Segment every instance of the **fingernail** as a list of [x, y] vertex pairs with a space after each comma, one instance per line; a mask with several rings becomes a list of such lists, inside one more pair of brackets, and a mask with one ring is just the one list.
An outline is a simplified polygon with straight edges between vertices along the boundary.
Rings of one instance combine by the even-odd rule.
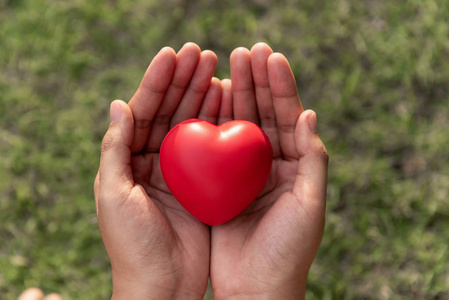
[[112, 124], [117, 122], [120, 120], [121, 114], [122, 113], [120, 104], [117, 102], [115, 101], [111, 103], [110, 112], [110, 124]]
[[308, 121], [309, 125], [309, 128], [312, 133], [317, 133], [317, 118], [316, 113], [312, 111], [310, 116], [309, 117]]

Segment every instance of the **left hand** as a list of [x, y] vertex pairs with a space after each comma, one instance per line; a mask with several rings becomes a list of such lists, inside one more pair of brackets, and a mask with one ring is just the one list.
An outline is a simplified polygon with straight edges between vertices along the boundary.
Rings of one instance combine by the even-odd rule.
[[206, 291], [209, 274], [210, 242], [210, 228], [193, 217], [176, 201], [163, 180], [159, 164], [159, 150], [163, 139], [173, 125], [186, 119], [197, 117], [206, 119], [211, 122], [217, 119], [221, 88], [220, 81], [212, 77], [218, 60], [212, 51], [201, 51], [197, 45], [188, 42], [178, 53], [167, 47], [162, 49], [153, 60], [147, 70], [138, 89], [128, 104], [122, 101], [114, 101], [111, 106], [111, 121], [118, 121], [111, 124], [103, 140], [100, 167], [94, 187], [98, 221], [102, 237], [112, 266], [113, 288], [113, 299], [202, 299]]

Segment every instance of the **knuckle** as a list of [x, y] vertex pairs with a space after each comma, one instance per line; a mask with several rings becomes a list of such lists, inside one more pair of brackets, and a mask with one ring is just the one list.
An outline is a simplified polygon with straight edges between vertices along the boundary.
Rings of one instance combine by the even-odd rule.
[[153, 123], [159, 125], [165, 125], [170, 124], [171, 118], [172, 116], [169, 114], [159, 114], [154, 118]]
[[316, 152], [327, 164], [329, 161], [329, 155], [327, 150], [323, 143], [321, 143], [317, 146], [316, 151]]
[[260, 117], [261, 123], [262, 124], [265, 126], [263, 127], [274, 128], [276, 127], [276, 117], [274, 115], [270, 114], [271, 115], [265, 115]]
[[326, 162], [327, 164], [329, 161], [329, 155], [327, 150], [323, 144], [321, 147], [321, 152], [320, 152], [322, 157]]
[[111, 133], [107, 133], [104, 137], [102, 141], [101, 148], [101, 153], [105, 153], [106, 152], [112, 148], [114, 147], [115, 141], [115, 140], [112, 134]]
[[134, 122], [135, 129], [136, 128], [141, 130], [145, 130], [151, 127], [152, 123], [152, 120], [148, 119], [136, 119]]

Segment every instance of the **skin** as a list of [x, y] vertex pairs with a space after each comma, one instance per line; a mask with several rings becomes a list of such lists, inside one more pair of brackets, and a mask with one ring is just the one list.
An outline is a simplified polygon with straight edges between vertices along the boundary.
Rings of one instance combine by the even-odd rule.
[[234, 119], [242, 119], [251, 121], [259, 125], [269, 137], [274, 153], [272, 169], [269, 180], [257, 199], [242, 213], [232, 220], [222, 225], [213, 227], [211, 231], [211, 283], [215, 299], [299, 299], [304, 298], [307, 275], [321, 240], [324, 226], [324, 220], [328, 157], [324, 147], [316, 132], [316, 114], [312, 111], [304, 112], [300, 102], [294, 78], [287, 60], [282, 54], [272, 52], [268, 45], [260, 43], [253, 46], [251, 50], [239, 47], [230, 56], [232, 89], [223, 93], [232, 94]]
[[[99, 227], [111, 262], [113, 279], [113, 299], [203, 299], [210, 278], [215, 299], [300, 299], [304, 297], [306, 278], [323, 235], [328, 156], [316, 130], [316, 114], [312, 111], [304, 111], [299, 99], [295, 81], [287, 60], [282, 54], [272, 52], [268, 45], [259, 42], [250, 50], [238, 48], [230, 55], [231, 79], [220, 80], [212, 77], [218, 60], [212, 51], [202, 51], [194, 43], [187, 43], [177, 54], [170, 48], [163, 48], [150, 64], [138, 89], [128, 104], [118, 99], [111, 104], [111, 123], [102, 143], [100, 166], [94, 186]], [[269, 180], [259, 196], [243, 213], [228, 223], [210, 228], [198, 221], [182, 208], [165, 185], [159, 166], [159, 150], [163, 139], [173, 125], [190, 118], [200, 118], [217, 125], [235, 119], [249, 120], [261, 126], [271, 141], [274, 153], [272, 170]]]
[[[221, 97], [221, 85], [219, 80], [212, 77], [218, 60], [212, 51], [201, 51], [197, 45], [188, 43], [177, 54], [170, 48], [163, 48], [150, 64], [138, 89], [128, 105], [122, 101], [114, 101], [111, 106], [112, 123], [103, 140], [100, 166], [95, 185], [95, 191], [99, 226], [106, 249], [111, 262], [113, 281], [113, 299], [202, 299], [207, 287], [209, 275], [210, 245], [210, 228], [192, 217], [176, 200], [165, 185], [159, 165], [159, 151], [163, 138], [173, 125], [186, 119], [200, 116], [207, 119], [210, 114], [214, 115], [214, 105], [208, 105], [210, 97]], [[119, 122], [112, 119], [120, 113]]]
[[32, 287], [34, 288], [29, 288], [24, 291], [19, 295], [18, 300], [62, 300], [62, 298], [59, 294], [53, 293], [49, 294], [45, 296], [42, 290]]

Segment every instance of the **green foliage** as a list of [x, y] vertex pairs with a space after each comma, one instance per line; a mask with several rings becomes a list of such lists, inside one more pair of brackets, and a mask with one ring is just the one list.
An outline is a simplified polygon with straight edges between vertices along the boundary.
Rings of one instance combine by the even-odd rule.
[[448, 38], [449, 0], [384, 1], [326, 0], [321, 2], [284, 0], [220, 1], [77, 0], [73, 1], [41, 0], [0, 0], [0, 183], [0, 299], [15, 299], [24, 287], [39, 286], [47, 292], [60, 292], [68, 299], [105, 299], [111, 294], [110, 268], [97, 226], [92, 187], [98, 164], [99, 146], [108, 123], [108, 105], [114, 98], [129, 100], [150, 60], [161, 47], [168, 45], [178, 50], [186, 41], [196, 42], [204, 49], [214, 50], [219, 58], [218, 77], [229, 76], [228, 57], [233, 48], [240, 46], [251, 47], [255, 42], [264, 41], [289, 58], [295, 74], [304, 106], [318, 112], [319, 130], [331, 156], [328, 192], [327, 226], [322, 244], [309, 277], [307, 299], [437, 299], [447, 297], [449, 288], [448, 252], [449, 228], [449, 167], [448, 161], [449, 129], [449, 47]]

